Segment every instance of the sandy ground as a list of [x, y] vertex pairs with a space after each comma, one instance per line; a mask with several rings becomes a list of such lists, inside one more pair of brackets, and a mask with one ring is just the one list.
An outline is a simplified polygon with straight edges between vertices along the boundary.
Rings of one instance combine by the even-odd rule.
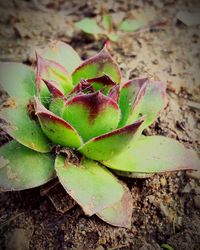
[[[199, 152], [200, 105], [199, 101], [200, 81], [200, 55], [200, 26], [187, 26], [177, 20], [176, 15], [179, 10], [186, 10], [199, 7], [198, 1], [175, 1], [171, 0], [159, 1], [109, 1], [105, 3], [96, 0], [84, 1], [52, 1], [48, 0], [36, 1], [13, 1], [0, 2], [0, 29], [3, 31], [0, 36], [0, 61], [14, 61], [21, 62], [31, 65], [35, 64], [35, 51], [44, 47], [47, 42], [56, 39], [69, 43], [78, 51], [82, 58], [86, 58], [98, 52], [102, 47], [105, 41], [104, 39], [96, 40], [92, 37], [85, 36], [75, 28], [74, 23], [84, 17], [100, 16], [103, 9], [111, 13], [115, 18], [121, 13], [126, 16], [147, 19], [148, 25], [139, 32], [124, 34], [119, 41], [111, 46], [113, 55], [120, 65], [124, 78], [147, 75], [161, 80], [168, 83], [168, 104], [157, 120], [145, 133], [149, 135], [156, 134], [174, 138], [187, 146]], [[200, 188], [199, 177], [191, 178], [184, 172], [169, 174], [156, 175], [148, 179], [141, 180], [124, 179], [131, 191], [134, 202], [134, 208], [131, 229], [117, 228], [110, 226], [99, 220], [96, 216], [86, 217], [77, 205], [70, 209], [70, 200], [66, 195], [61, 186], [58, 186], [51, 196], [55, 204], [46, 196], [42, 196], [39, 188], [18, 192], [0, 194], [0, 249], [94, 249], [98, 250], [109, 249], [138, 249], [142, 250], [161, 249], [161, 244], [165, 243], [177, 250], [186, 249], [200, 249]], [[1, 131], [1, 143], [5, 142], [8, 138], [6, 134]], [[69, 204], [61, 203], [69, 199]], [[63, 209], [68, 211], [61, 213]]]

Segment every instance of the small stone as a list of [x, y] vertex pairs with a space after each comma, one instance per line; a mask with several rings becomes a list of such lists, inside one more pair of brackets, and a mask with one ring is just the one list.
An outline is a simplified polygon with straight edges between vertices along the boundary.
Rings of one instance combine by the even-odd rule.
[[164, 187], [167, 183], [166, 178], [162, 177], [160, 180], [161, 185]]
[[197, 209], [200, 209], [200, 195], [196, 195], [194, 198], [194, 204]]
[[192, 189], [191, 185], [188, 183], [187, 184], [183, 189], [182, 192], [185, 193], [190, 193]]
[[198, 171], [186, 171], [186, 175], [191, 178], [198, 180], [200, 180], [200, 170], [196, 170]]

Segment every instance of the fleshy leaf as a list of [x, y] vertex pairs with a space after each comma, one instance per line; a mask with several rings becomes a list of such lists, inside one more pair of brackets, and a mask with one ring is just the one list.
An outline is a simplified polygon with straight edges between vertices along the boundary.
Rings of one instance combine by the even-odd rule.
[[102, 19], [102, 24], [104, 28], [110, 32], [112, 29], [112, 19], [110, 15], [104, 13]]
[[48, 102], [49, 96], [49, 92], [47, 87], [45, 83], [44, 85], [43, 79], [45, 80], [49, 80], [49, 79], [56, 82], [57, 83], [57, 87], [61, 92], [65, 94], [69, 93], [72, 89], [73, 88], [71, 76], [68, 73], [63, 66], [51, 60], [48, 60], [38, 55], [37, 56], [37, 74], [36, 78], [38, 87], [38, 91], [40, 95], [40, 97], [48, 100], [44, 100], [44, 102]]
[[77, 28], [78, 28], [85, 32], [86, 33], [96, 35], [103, 32], [102, 31], [102, 30], [97, 23], [95, 19], [85, 18], [83, 19], [75, 24]]
[[47, 80], [43, 79], [43, 80], [47, 87], [50, 93], [53, 98], [57, 98], [60, 97], [64, 99], [65, 96], [61, 90], [60, 90], [57, 82], [53, 80]]
[[119, 29], [126, 32], [133, 32], [138, 30], [144, 27], [146, 23], [144, 20], [139, 20], [128, 19], [124, 20], [119, 26]]
[[48, 88], [51, 95], [51, 100], [49, 104], [49, 110], [55, 114], [56, 115], [62, 117], [63, 111], [65, 104], [65, 103], [67, 99], [64, 95], [57, 87], [57, 83], [54, 81], [43, 80]]
[[147, 173], [156, 173], [161, 172], [181, 170], [188, 169], [200, 169], [200, 161], [197, 155], [194, 151], [190, 149], [186, 149], [183, 145], [176, 141], [170, 138], [159, 136], [147, 136], [139, 139], [135, 142], [131, 144], [126, 148], [119, 153], [108, 160], [101, 163], [108, 167], [117, 170], [132, 172]]
[[31, 115], [33, 111], [32, 108], [31, 99], [34, 94], [36, 94], [35, 81], [35, 75], [33, 71], [28, 67], [22, 64], [18, 63], [1, 63], [0, 68], [0, 83], [3, 89], [9, 94], [10, 98], [2, 106], [0, 112], [0, 118], [7, 122], [5, 123], [1, 123], [1, 128], [3, 129], [15, 139], [22, 144], [34, 150], [41, 152], [49, 152], [50, 149], [48, 144], [49, 142], [47, 138], [43, 133], [40, 127]]
[[69, 195], [81, 206], [86, 214], [90, 216], [115, 203], [121, 200], [124, 190], [122, 186], [114, 176], [105, 168], [98, 163], [88, 159], [83, 159], [78, 166], [71, 163], [66, 160], [64, 156], [60, 155], [56, 157], [55, 166], [58, 178], [63, 186], [66, 190]]
[[120, 87], [121, 86], [117, 85], [113, 87], [109, 90], [109, 91], [107, 96], [111, 98], [118, 103], [120, 92], [119, 93], [120, 89]]
[[63, 113], [65, 106], [66, 101], [65, 98], [59, 97], [53, 97], [52, 96], [51, 101], [49, 105], [49, 110], [55, 114], [56, 115], [60, 117], [64, 116], [63, 115]]
[[109, 76], [105, 75], [103, 75], [103, 76], [95, 78], [87, 79], [87, 82], [91, 84], [91, 85], [96, 91], [100, 91], [105, 94], [107, 94], [111, 87], [115, 86], [116, 84]]
[[24, 64], [11, 62], [11, 63], [4, 62], [6, 63], [1, 62], [0, 65], [0, 86], [8, 93], [10, 97], [14, 97], [16, 101], [20, 101], [20, 103], [27, 103], [37, 92], [35, 82], [35, 75], [32, 69]]
[[35, 112], [39, 119], [40, 124], [43, 131], [46, 136], [53, 142], [62, 146], [67, 146], [75, 148], [79, 148], [82, 143], [81, 139], [76, 130], [68, 123], [61, 118], [55, 115], [44, 107], [41, 103], [38, 98], [35, 98]]
[[129, 116], [135, 100], [137, 95], [143, 86], [144, 89], [144, 87], [147, 82], [148, 78], [136, 78], [131, 80], [130, 80], [122, 85], [120, 92], [120, 94], [119, 105], [122, 113], [120, 122], [118, 127], [121, 127], [125, 125], [127, 121]]
[[79, 84], [75, 86], [73, 90], [71, 91], [69, 95], [70, 97], [77, 94], [86, 93], [91, 93], [95, 92], [95, 90], [91, 84], [86, 80], [81, 80]]
[[53, 41], [45, 48], [41, 54], [41, 56], [45, 58], [45, 59], [52, 60], [58, 63], [64, 67], [70, 75], [80, 64], [81, 62], [81, 60], [79, 56], [75, 50], [69, 45], [63, 42], [57, 41]]
[[86, 60], [74, 71], [72, 75], [73, 83], [75, 85], [79, 83], [81, 79], [87, 79], [100, 77], [105, 75], [105, 74], [109, 76], [114, 82], [119, 83], [120, 83], [121, 78], [121, 74], [119, 68], [117, 64], [112, 58], [109, 53], [106, 47], [106, 45], [98, 54]]
[[3, 191], [21, 190], [31, 188], [42, 185], [47, 182], [54, 177], [54, 160], [51, 154], [47, 153], [42, 153], [36, 152], [22, 145], [15, 141], [12, 141], [3, 145], [0, 149], [0, 190]]
[[80, 134], [84, 141], [86, 141], [92, 138], [107, 132], [111, 131], [117, 127], [120, 117], [120, 111], [117, 103], [110, 98], [105, 96], [99, 92], [94, 93], [85, 95], [79, 95], [74, 97], [67, 102], [63, 114], [63, 119], [70, 123], [78, 132]]
[[160, 111], [161, 111], [165, 104], [166, 98], [166, 85], [162, 82], [149, 80], [148, 82], [144, 84], [140, 90], [137, 96], [132, 109], [128, 118], [128, 120], [126, 124], [130, 124], [137, 119], [142, 116], [145, 116], [146, 118], [143, 124], [143, 129], [149, 126], [154, 122]]
[[93, 159], [94, 160], [106, 160], [117, 154], [133, 140], [139, 128], [143, 121], [144, 120], [140, 120], [130, 125], [128, 125], [124, 127], [102, 135], [92, 139], [82, 146], [79, 150], [80, 152], [89, 158]]
[[109, 207], [104, 209], [96, 214], [99, 217], [106, 222], [114, 226], [129, 228], [131, 227], [131, 222], [133, 207], [133, 200], [130, 192], [126, 185], [123, 182], [122, 184], [124, 189], [124, 193], [120, 201]]

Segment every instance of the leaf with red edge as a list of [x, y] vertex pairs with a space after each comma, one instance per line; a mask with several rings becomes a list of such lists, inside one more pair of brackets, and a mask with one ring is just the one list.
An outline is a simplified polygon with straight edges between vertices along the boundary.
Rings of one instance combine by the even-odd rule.
[[52, 60], [63, 66], [67, 71], [70, 74], [80, 65], [81, 61], [80, 57], [79, 56], [75, 50], [69, 45], [63, 42], [59, 41], [53, 41], [41, 52], [43, 53], [40, 53], [43, 58], [50, 60]]
[[122, 113], [120, 122], [118, 126], [119, 127], [121, 127], [125, 125], [127, 121], [129, 116], [135, 100], [137, 95], [143, 86], [144, 87], [147, 82], [148, 78], [135, 78], [131, 80], [130, 80], [122, 85], [120, 92], [120, 94], [119, 105]]
[[75, 94], [91, 93], [95, 92], [95, 90], [91, 84], [86, 80], [81, 80], [79, 84], [75, 86], [73, 90], [72, 90], [68, 96], [70, 97], [71, 96]]
[[81, 79], [87, 79], [100, 77], [105, 75], [105, 74], [109, 76], [111, 79], [117, 83], [120, 83], [121, 79], [121, 74], [119, 68], [117, 64], [110, 55], [106, 47], [104, 47], [98, 54], [86, 60], [77, 68], [75, 70], [72, 75], [73, 83], [75, 85], [79, 83]]
[[113, 131], [109, 133], [104, 134], [92, 139], [86, 143], [80, 148], [78, 150], [83, 154], [89, 158], [95, 160], [107, 160], [111, 158], [115, 155], [119, 153], [123, 148], [128, 146], [131, 141], [134, 140], [135, 136], [136, 136], [143, 121], [141, 118], [140, 120], [124, 127]]
[[62, 93], [66, 94], [70, 92], [73, 87], [71, 77], [65, 69], [64, 67], [57, 63], [51, 60], [44, 59], [44, 58], [38, 55], [37, 56], [37, 71], [36, 78], [38, 87], [38, 91], [42, 99], [46, 99], [47, 98], [48, 99], [43, 101], [48, 103], [49, 93], [49, 92], [46, 86], [42, 80], [51, 80], [57, 82], [57, 87]]
[[120, 111], [118, 105], [115, 101], [99, 92], [88, 94], [83, 94], [76, 96], [72, 98], [67, 101], [63, 114], [63, 119], [70, 123], [78, 132], [80, 134], [84, 141], [86, 141], [92, 138], [97, 136], [111, 131], [117, 127], [120, 117]]
[[108, 75], [104, 75], [99, 77], [88, 79], [87, 78], [87, 82], [91, 84], [91, 85], [96, 91], [100, 91], [105, 94], [107, 94], [111, 87], [115, 86], [116, 84]]
[[109, 207], [104, 209], [96, 214], [96, 215], [107, 223], [112, 225], [115, 226], [129, 228], [131, 227], [131, 223], [133, 208], [133, 201], [131, 193], [127, 186], [123, 183], [121, 182], [122, 185], [124, 189], [124, 193], [120, 201], [116, 202], [116, 203]]
[[120, 92], [120, 86], [118, 85], [114, 86], [109, 90], [109, 91], [107, 95], [109, 97], [118, 103]]
[[79, 165], [69, 162], [64, 156], [60, 155], [56, 157], [55, 166], [56, 171], [60, 182], [63, 186], [69, 195], [81, 206], [86, 214], [90, 216], [100, 211], [105, 208], [110, 206], [121, 200], [122, 196], [124, 195], [124, 191], [123, 187], [119, 182], [115, 176], [104, 167], [98, 163], [89, 159], [82, 159]]
[[53, 143], [58, 144], [62, 146], [67, 146], [75, 148], [81, 147], [82, 141], [80, 137], [77, 132], [71, 125], [61, 118], [55, 115], [44, 107], [41, 103], [38, 98], [35, 98], [35, 112], [38, 117], [41, 127], [44, 133]]
[[53, 98], [57, 98], [59, 97], [64, 99], [65, 97], [65, 96], [61, 90], [60, 90], [57, 82], [52, 80], [47, 80], [43, 79], [43, 80], [47, 87], [50, 93]]
[[166, 97], [166, 86], [167, 85], [162, 82], [149, 80], [148, 82], [143, 85], [138, 94], [135, 101], [131, 111], [129, 115], [128, 120], [126, 124], [129, 124], [136, 120], [141, 116], [145, 116], [146, 118], [143, 124], [143, 129], [149, 126], [153, 123], [164, 106], [165, 105]]
[[109, 160], [101, 162], [106, 166], [113, 169], [118, 170], [129, 172], [144, 173], [157, 173], [161, 172], [182, 170], [191, 169], [200, 169], [200, 161], [197, 155], [194, 151], [190, 149], [186, 149], [183, 145], [176, 141], [170, 138], [159, 136], [144, 136], [139, 139], [131, 144], [126, 148], [125, 148], [118, 154], [112, 157]]

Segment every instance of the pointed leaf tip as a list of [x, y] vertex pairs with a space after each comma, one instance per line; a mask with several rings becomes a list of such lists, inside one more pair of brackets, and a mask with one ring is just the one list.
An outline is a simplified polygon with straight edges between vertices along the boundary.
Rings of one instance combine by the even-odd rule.
[[193, 150], [185, 148], [182, 144], [173, 139], [161, 136], [146, 136], [139, 139], [131, 144], [126, 148], [119, 153], [108, 160], [101, 163], [108, 167], [117, 170], [140, 173], [157, 173], [162, 172], [195, 169], [200, 169], [200, 161], [197, 155]]
[[166, 102], [166, 84], [160, 81], [156, 81], [148, 80], [141, 88], [139, 92], [138, 93], [131, 111], [128, 118], [127, 124], [131, 123], [136, 120], [142, 115], [145, 115], [146, 117], [145, 121], [143, 125], [143, 129], [149, 126], [154, 122], [158, 115], [161, 110], [163, 109]]
[[45, 135], [53, 142], [62, 146], [67, 146], [77, 148], [81, 146], [82, 144], [82, 140], [75, 129], [68, 123], [64, 120], [45, 108], [39, 100], [38, 98], [35, 98], [35, 112], [38, 117], [41, 127]]
[[58, 97], [64, 98], [64, 94], [62, 92], [59, 88], [58, 83], [55, 81], [42, 79], [46, 85], [48, 89], [52, 96], [53, 97], [55, 98]]
[[136, 122], [132, 124], [105, 134], [99, 136], [92, 139], [86, 143], [80, 148], [79, 149], [80, 152], [89, 158], [100, 161], [102, 160], [106, 160], [113, 157], [115, 155], [119, 153], [123, 148], [128, 146], [130, 142], [134, 139], [138, 132], [140, 127], [144, 120], [142, 119], [141, 119]]
[[42, 97], [43, 98], [49, 98], [49, 94], [48, 90], [46, 86], [42, 80], [45, 79], [45, 80], [49, 80], [49, 79], [54, 81], [57, 82], [57, 88], [62, 92], [65, 94], [69, 93], [73, 87], [71, 77], [65, 69], [64, 67], [54, 61], [50, 60], [48, 60], [37, 54], [37, 71], [36, 78], [38, 87], [38, 91]]
[[98, 54], [86, 60], [74, 71], [72, 75], [73, 83], [75, 85], [82, 79], [88, 79], [93, 78], [100, 77], [106, 74], [107, 75], [114, 81], [118, 84], [121, 80], [121, 74], [118, 66], [109, 53], [106, 47], [104, 47]]
[[131, 223], [133, 207], [133, 201], [131, 193], [127, 186], [123, 183], [121, 182], [122, 187], [123, 185], [124, 192], [122, 198], [117, 202], [111, 206], [107, 208], [104, 209], [96, 214], [96, 215], [107, 223], [112, 225], [115, 226], [129, 228], [131, 227]]
[[41, 54], [45, 59], [52, 60], [63, 66], [67, 71], [70, 74], [80, 65], [81, 61], [80, 57], [79, 56], [75, 50], [69, 45], [63, 42], [59, 41], [52, 41], [51, 43], [47, 45], [47, 47], [43, 50]]

